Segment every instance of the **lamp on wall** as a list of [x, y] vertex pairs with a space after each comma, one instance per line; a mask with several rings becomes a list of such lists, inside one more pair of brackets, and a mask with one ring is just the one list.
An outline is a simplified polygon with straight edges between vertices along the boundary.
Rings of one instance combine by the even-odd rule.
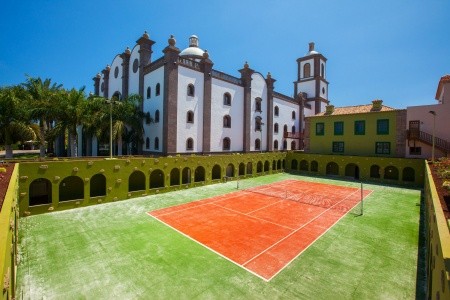
[[432, 140], [432, 162], [434, 165], [435, 155], [435, 123], [436, 115], [437, 115], [435, 111], [429, 111], [429, 113], [433, 115], [433, 123]]

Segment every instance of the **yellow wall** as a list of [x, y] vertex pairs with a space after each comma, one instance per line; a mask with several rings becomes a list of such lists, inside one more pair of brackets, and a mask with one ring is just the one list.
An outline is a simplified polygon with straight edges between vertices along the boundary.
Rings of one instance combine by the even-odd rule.
[[[332, 155], [311, 154], [298, 151], [287, 154], [286, 163], [286, 170], [302, 172], [309, 175], [319, 175], [323, 176], [327, 175], [327, 164], [335, 162], [339, 168], [337, 176], [350, 179], [348, 173], [346, 176], [346, 167], [351, 164], [358, 166], [359, 170], [359, 180], [364, 181], [371, 181], [380, 183], [410, 186], [418, 186], [422, 187], [424, 183], [424, 168], [423, 159], [412, 159], [388, 157], [376, 157], [354, 156]], [[384, 176], [389, 167], [395, 167], [398, 171], [398, 180], [386, 179]], [[405, 168], [412, 168], [414, 171], [414, 181], [405, 180], [403, 172]], [[380, 174], [379, 178], [372, 177], [370, 172], [373, 165], [380, 166]], [[316, 161], [319, 167], [317, 172], [311, 171], [311, 162]], [[301, 165], [302, 161], [306, 161], [308, 167], [307, 170], [302, 170]]]
[[16, 279], [17, 250], [18, 214], [17, 210], [18, 170], [18, 165], [16, 164], [12, 174], [8, 189], [6, 193], [2, 208], [0, 214], [0, 273], [1, 277], [0, 280], [0, 286], [2, 294], [1, 299], [11, 299], [15, 297]]
[[428, 278], [427, 299], [450, 299], [450, 236], [448, 222], [444, 215], [431, 174], [430, 169], [426, 163], [425, 190], [426, 215], [427, 233], [427, 274]]
[[[388, 111], [386, 112], [374, 112], [357, 114], [341, 115], [332, 115], [312, 117], [308, 118], [310, 123], [309, 138], [309, 153], [330, 154], [355, 155], [366, 156], [389, 156], [394, 157], [396, 152], [396, 117], [397, 111]], [[377, 135], [377, 119], [389, 119], [389, 135]], [[390, 155], [375, 154], [375, 142], [390, 142]], [[354, 121], [365, 120], [365, 135], [354, 135]], [[332, 141], [344, 141], [344, 153], [332, 153]], [[334, 135], [334, 122], [344, 121], [344, 131], [343, 135]], [[316, 135], [316, 123], [324, 123], [325, 129], [324, 136]]]

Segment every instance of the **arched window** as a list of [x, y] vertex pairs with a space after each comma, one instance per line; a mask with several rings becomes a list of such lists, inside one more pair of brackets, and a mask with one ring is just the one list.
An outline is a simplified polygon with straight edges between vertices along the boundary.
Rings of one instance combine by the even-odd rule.
[[285, 123], [283, 130], [284, 133], [287, 133], [288, 132], [288, 128], [286, 124]]
[[295, 121], [296, 117], [296, 112], [294, 111], [292, 111], [292, 119], [294, 119]]
[[154, 148], [155, 150], [159, 150], [159, 138], [157, 137], [155, 137], [154, 142]]
[[230, 144], [231, 146], [230, 138], [226, 137], [223, 140], [223, 150], [230, 150]]
[[160, 115], [159, 110], [156, 110], [155, 113], [155, 118], [154, 122], [157, 123], [159, 122], [159, 119]]
[[186, 141], [186, 150], [193, 150], [193, 143], [194, 145], [193, 140], [192, 138], [188, 138]]
[[283, 150], [287, 150], [287, 142], [285, 139], [283, 142]]
[[147, 93], [146, 98], [149, 99], [151, 98], [151, 88], [149, 87], [147, 87]]
[[274, 126], [274, 133], [278, 133], [279, 131], [279, 127], [278, 123], [275, 123]]
[[260, 140], [261, 139], [256, 139], [255, 142], [255, 150], [260, 150], [261, 149]]
[[262, 111], [261, 106], [262, 108], [262, 99], [258, 97], [258, 98], [255, 99], [255, 111], [260, 112]]
[[119, 101], [122, 100], [121, 95], [121, 93], [117, 91], [113, 94], [113, 95], [111, 99], [115, 101]]
[[231, 117], [229, 115], [225, 115], [223, 118], [223, 127], [226, 128], [231, 128]]
[[157, 83], [156, 86], [155, 91], [155, 95], [158, 96], [160, 95], [160, 83]]
[[275, 106], [274, 109], [274, 114], [275, 116], [279, 116], [279, 110], [278, 106]]
[[187, 123], [194, 123], [194, 112], [192, 111], [188, 111], [187, 114]]
[[321, 77], [324, 77], [324, 65], [322, 62], [321, 67]]
[[195, 96], [195, 88], [193, 84], [189, 84], [187, 87], [187, 95], [190, 96]]
[[223, 101], [224, 105], [231, 106], [231, 95], [229, 93], [225, 93], [223, 97]]
[[274, 149], [277, 150], [278, 150], [278, 140], [275, 140], [274, 143]]
[[255, 120], [255, 131], [262, 131], [262, 125], [263, 125], [261, 117], [256, 117]]
[[149, 149], [150, 147], [150, 140], [147, 136], [146, 141], [146, 149]]
[[292, 133], [294, 134], [296, 131], [295, 125], [293, 125], [292, 128]]
[[304, 64], [303, 69], [303, 77], [306, 78], [311, 76], [311, 67], [309, 63], [305, 63], [307, 64]]
[[296, 143], [297, 142], [293, 141], [291, 143], [291, 150], [295, 150], [296, 148]]

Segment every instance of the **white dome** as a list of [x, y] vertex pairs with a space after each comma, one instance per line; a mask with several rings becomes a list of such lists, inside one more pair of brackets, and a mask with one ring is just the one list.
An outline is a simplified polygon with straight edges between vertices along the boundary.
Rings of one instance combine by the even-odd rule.
[[178, 55], [183, 56], [193, 56], [197, 57], [202, 58], [203, 56], [204, 51], [201, 49], [197, 47], [189, 47], [185, 49]]
[[183, 50], [179, 55], [182, 56], [197, 58], [203, 58], [204, 51], [200, 48], [198, 46], [198, 38], [196, 35], [192, 35], [189, 39], [189, 47]]

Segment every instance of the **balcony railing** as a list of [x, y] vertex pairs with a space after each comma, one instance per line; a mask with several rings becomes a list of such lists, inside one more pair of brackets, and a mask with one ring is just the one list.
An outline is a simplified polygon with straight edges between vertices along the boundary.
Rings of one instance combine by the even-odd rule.
[[303, 133], [297, 132], [284, 132], [283, 136], [284, 138], [297, 139], [303, 139], [304, 137], [303, 138]]
[[[433, 141], [433, 135], [423, 131], [421, 131], [417, 129], [410, 129], [408, 130], [407, 131], [407, 139], [410, 140], [418, 140], [425, 143], [429, 145], [432, 145]], [[435, 136], [435, 147], [439, 149], [443, 150], [448, 153], [449, 151], [450, 153], [450, 143], [447, 141], [441, 138]]]

